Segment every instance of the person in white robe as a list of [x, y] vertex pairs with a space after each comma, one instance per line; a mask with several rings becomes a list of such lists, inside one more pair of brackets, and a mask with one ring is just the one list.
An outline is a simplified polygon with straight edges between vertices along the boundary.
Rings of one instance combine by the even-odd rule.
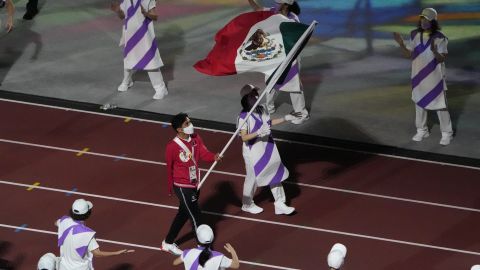
[[145, 70], [148, 74], [155, 92], [153, 99], [161, 99], [169, 93], [160, 70], [163, 64], [158, 48], [154, 30], [153, 21], [157, 21], [157, 16], [155, 12], [156, 0], [124, 0], [120, 3], [112, 2], [111, 8], [124, 22], [120, 44], [123, 48], [124, 62], [124, 77], [117, 91], [124, 92], [134, 85], [132, 77], [135, 72], [139, 70]]
[[439, 119], [441, 134], [440, 144], [444, 146], [450, 144], [453, 137], [453, 132], [451, 120], [447, 107], [446, 93], [447, 87], [445, 77], [445, 62], [448, 52], [447, 47], [448, 39], [441, 31], [437, 19], [437, 13], [435, 9], [431, 8], [424, 8], [421, 14], [418, 28], [412, 31], [410, 35], [410, 40], [406, 46], [403, 39], [399, 33], [394, 33], [394, 38], [400, 46], [406, 57], [412, 59], [412, 70], [411, 74], [412, 94], [412, 100], [415, 102], [416, 116], [415, 122], [417, 131], [412, 140], [417, 141], [421, 141], [430, 135], [427, 125], [427, 111], [430, 110], [436, 111]]
[[282, 118], [275, 119], [271, 120], [268, 111], [264, 105], [259, 105], [247, 120], [246, 117], [258, 98], [258, 88], [252, 85], [245, 85], [241, 91], [241, 97], [242, 111], [238, 118], [238, 124], [242, 141], [243, 141], [242, 152], [244, 158], [246, 170], [246, 176], [243, 189], [242, 210], [256, 215], [264, 210], [254, 203], [253, 197], [257, 187], [269, 186], [275, 201], [274, 204], [275, 213], [279, 215], [284, 214], [288, 215], [294, 213], [295, 209], [286, 205], [286, 197], [282, 182], [289, 177], [289, 172], [282, 162], [277, 148], [271, 134], [270, 127], [288, 121], [292, 121], [296, 119], [293, 115], [289, 114]]

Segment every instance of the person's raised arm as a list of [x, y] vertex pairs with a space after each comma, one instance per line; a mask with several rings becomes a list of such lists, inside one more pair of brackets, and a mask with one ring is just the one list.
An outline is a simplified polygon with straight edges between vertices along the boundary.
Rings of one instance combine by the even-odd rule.
[[143, 8], [143, 6], [141, 6], [141, 11], [143, 15], [147, 18], [148, 18], [154, 21], [157, 21], [158, 17], [158, 16], [155, 11], [155, 7], [149, 10], [148, 11]]
[[232, 258], [232, 263], [230, 267], [228, 268], [237, 269], [238, 269], [240, 265], [239, 259], [237, 254], [234, 248], [228, 243], [223, 247], [231, 254]]
[[402, 51], [402, 52], [406, 58], [411, 58], [411, 52], [406, 46], [403, 39], [399, 33], [395, 32], [393, 33], [394, 39], [398, 44], [399, 44]]
[[183, 263], [183, 260], [181, 256], [177, 257], [173, 262], [174, 267], [175, 266], [179, 265]]

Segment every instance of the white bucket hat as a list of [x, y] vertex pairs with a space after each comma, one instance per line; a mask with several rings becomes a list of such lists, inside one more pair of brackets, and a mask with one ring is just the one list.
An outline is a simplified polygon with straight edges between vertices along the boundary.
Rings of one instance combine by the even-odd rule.
[[78, 215], [82, 215], [86, 213], [91, 209], [93, 208], [93, 204], [89, 201], [87, 201], [83, 199], [78, 199], [73, 203], [72, 208], [73, 213]]
[[208, 244], [213, 242], [214, 236], [213, 231], [210, 226], [206, 225], [207, 224], [202, 224], [197, 228], [196, 233], [199, 243], [204, 244]]
[[337, 243], [335, 244], [334, 244], [327, 258], [328, 266], [335, 269], [340, 269], [344, 262], [345, 257], [346, 257], [347, 251], [346, 247], [343, 244]]
[[56, 270], [57, 262], [57, 258], [54, 254], [50, 253], [45, 253], [40, 259], [37, 266], [37, 270]]

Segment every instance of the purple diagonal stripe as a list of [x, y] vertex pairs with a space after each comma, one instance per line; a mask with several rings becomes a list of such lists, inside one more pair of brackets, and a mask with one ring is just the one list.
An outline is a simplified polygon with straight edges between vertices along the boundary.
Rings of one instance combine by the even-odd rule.
[[442, 78], [439, 83], [429, 92], [419, 101], [418, 100], [417, 105], [423, 108], [427, 107], [432, 101], [442, 93], [444, 89], [443, 90], [444, 82]]
[[91, 230], [91, 229], [87, 227], [82, 224], [78, 224], [80, 225], [74, 227], [73, 230], [72, 235], [76, 234], [89, 232], [93, 232], [93, 230]]
[[65, 240], [69, 233], [73, 228], [73, 227], [77, 225], [76, 224], [71, 226], [65, 230], [64, 231], [58, 240], [58, 247], [62, 246]]
[[435, 58], [429, 63], [419, 72], [412, 78], [412, 90], [417, 86], [419, 85], [421, 81], [425, 79], [430, 73], [434, 71], [438, 63], [436, 59]]
[[279, 167], [276, 173], [272, 179], [269, 184], [271, 187], [271, 185], [275, 185], [280, 183], [283, 177], [285, 169], [284, 165], [281, 162]]
[[80, 256], [81, 257], [83, 258], [85, 255], [87, 251], [87, 247], [89, 246], [83, 246], [76, 249], [77, 252]]
[[433, 39], [434, 38], [430, 38], [424, 46], [422, 43], [421, 43], [416, 46], [413, 52], [412, 56], [412, 60], [416, 59], [417, 56], [421, 54], [428, 48], [430, 48], [430, 45]]
[[135, 6], [130, 6], [127, 11], [127, 15], [126, 16], [124, 26], [125, 24], [125, 29], [127, 29], [127, 26], [128, 22], [133, 16], [136, 12], [140, 6], [141, 2], [141, 0], [138, 0], [138, 1]]
[[286, 77], [283, 82], [283, 83], [275, 85], [275, 88], [279, 88], [278, 89], [282, 87], [295, 77], [295, 76], [299, 74], [298, 62], [295, 65], [291, 67]]
[[131, 50], [136, 46], [145, 35], [148, 31], [148, 24], [152, 22], [151, 20], [146, 18], [143, 22], [142, 24], [132, 37], [127, 41], [125, 46], [124, 53], [124, 57], [126, 57]]
[[270, 137], [267, 143], [264, 154], [263, 155], [260, 159], [255, 165], [254, 167], [255, 175], [258, 176], [263, 170], [266, 167], [270, 160], [273, 152], [274, 147], [274, 143], [272, 139], [272, 137]]
[[157, 51], [157, 44], [155, 39], [154, 39], [150, 48], [146, 53], [142, 59], [135, 65], [133, 69], [137, 70], [141, 70], [147, 66], [154, 57]]

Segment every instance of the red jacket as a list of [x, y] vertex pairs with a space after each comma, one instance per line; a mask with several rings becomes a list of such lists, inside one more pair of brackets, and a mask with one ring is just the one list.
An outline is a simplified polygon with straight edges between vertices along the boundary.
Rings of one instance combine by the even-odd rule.
[[197, 181], [191, 184], [190, 178], [189, 167], [196, 165], [184, 152], [185, 152], [176, 142], [172, 140], [167, 144], [166, 149], [167, 176], [168, 182], [168, 190], [171, 195], [173, 185], [180, 187], [196, 188], [201, 179], [198, 179], [199, 171], [198, 167], [200, 160], [208, 162], [215, 162], [215, 154], [209, 151], [204, 144], [202, 138], [197, 134], [192, 134], [190, 137], [192, 141], [188, 142], [182, 139], [182, 141], [193, 155], [197, 164], [196, 170], [197, 176]]

